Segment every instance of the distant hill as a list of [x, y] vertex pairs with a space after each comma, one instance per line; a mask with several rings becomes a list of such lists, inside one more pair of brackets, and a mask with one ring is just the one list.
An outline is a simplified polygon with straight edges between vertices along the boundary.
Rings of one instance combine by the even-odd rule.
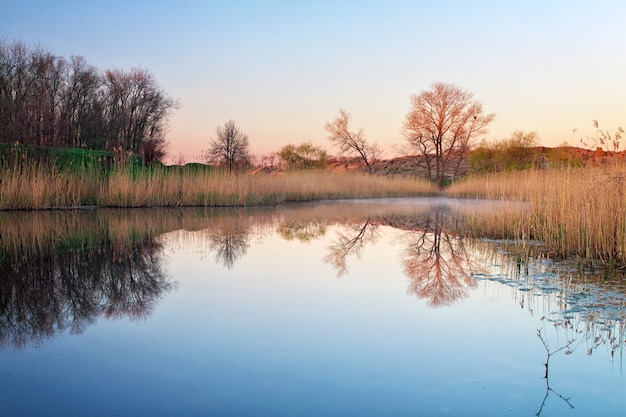
[[[423, 156], [413, 155], [408, 155], [378, 161], [372, 164], [374, 174], [384, 176], [389, 175], [412, 176], [424, 177], [427, 176], [428, 170], [426, 160]], [[340, 159], [331, 161], [327, 166], [327, 169], [337, 172], [365, 169], [364, 165], [360, 160], [352, 158], [343, 160]], [[451, 165], [456, 167], [458, 163], [457, 176], [461, 176], [467, 173], [469, 168], [466, 155], [461, 154], [454, 159]], [[453, 172], [447, 174], [452, 177]]]

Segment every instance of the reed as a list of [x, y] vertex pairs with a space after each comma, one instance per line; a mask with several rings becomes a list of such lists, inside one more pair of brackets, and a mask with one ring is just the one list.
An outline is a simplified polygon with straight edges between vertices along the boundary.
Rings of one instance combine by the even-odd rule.
[[163, 170], [158, 170], [150, 175], [134, 178], [126, 172], [117, 172], [111, 175], [99, 194], [98, 205], [112, 207], [189, 206], [241, 206], [270, 205], [288, 202], [343, 198], [380, 197], [387, 196], [405, 196], [432, 193], [436, 190], [427, 181], [412, 179], [384, 178], [361, 174], [336, 174], [325, 171], [310, 171], [291, 172], [279, 175], [268, 175], [264, 174], [252, 175], [248, 173], [230, 174], [219, 171], [209, 171], [173, 173]]
[[324, 199], [404, 196], [433, 194], [437, 191], [428, 181], [414, 178], [392, 178], [353, 173], [334, 173], [324, 170], [292, 172], [276, 175], [242, 173], [230, 174], [216, 170], [178, 170], [165, 167], [150, 169], [123, 165], [106, 174], [87, 168], [71, 170], [61, 170], [43, 163], [3, 165], [0, 169], [0, 209], [34, 209], [71, 208], [84, 206], [125, 207], [224, 206], [272, 205], [286, 202], [309, 201]]
[[23, 165], [15, 165], [8, 167], [0, 168], [0, 209], [33, 209], [66, 207], [82, 205], [93, 205], [95, 200], [95, 192], [97, 181], [94, 176], [86, 170], [80, 175], [61, 171], [55, 167], [39, 163]]
[[470, 222], [473, 233], [503, 238], [513, 238], [525, 241], [533, 239], [543, 242], [552, 254], [563, 257], [575, 257], [583, 261], [613, 267], [626, 265], [626, 166], [616, 164], [612, 165], [556, 170], [534, 170], [505, 174], [473, 177], [464, 182], [453, 185], [447, 191], [448, 195], [459, 196], [502, 199], [528, 202], [524, 209], [503, 210]]

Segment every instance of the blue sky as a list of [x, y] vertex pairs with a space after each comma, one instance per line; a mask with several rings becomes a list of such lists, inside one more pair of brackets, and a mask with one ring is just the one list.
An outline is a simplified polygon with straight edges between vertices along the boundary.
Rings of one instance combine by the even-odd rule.
[[60, 56], [81, 55], [100, 69], [144, 67], [154, 74], [162, 88], [181, 103], [171, 120], [169, 153], [196, 161], [219, 125], [233, 118], [248, 135], [253, 153], [270, 153], [289, 143], [313, 142], [333, 152], [323, 127], [342, 107], [352, 113], [354, 129], [362, 128], [369, 140], [379, 142], [391, 157], [394, 144], [402, 144], [401, 126], [411, 97], [438, 81], [455, 84], [473, 93], [487, 112], [497, 113], [486, 139], [506, 137], [516, 130], [537, 131], [544, 146], [555, 146], [563, 142], [596, 135], [591, 121], [598, 118], [601, 128], [615, 131], [619, 125], [626, 128], [626, 2], [620, 1], [451, 1], [69, 1], [0, 0], [0, 38], [38, 44]]

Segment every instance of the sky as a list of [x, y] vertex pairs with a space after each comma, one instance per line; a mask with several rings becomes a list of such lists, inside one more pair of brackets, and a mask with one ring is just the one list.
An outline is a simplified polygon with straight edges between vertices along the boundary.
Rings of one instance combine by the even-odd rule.
[[613, 132], [626, 125], [626, 1], [618, 0], [435, 1], [325, 1], [271, 1], [109, 0], [105, 1], [65, 0], [0, 0], [0, 39], [38, 45], [60, 57], [81, 56], [101, 70], [143, 68], [152, 73], [162, 89], [180, 104], [171, 116], [168, 137], [171, 160], [199, 161], [217, 127], [232, 118], [248, 136], [253, 154], [269, 154], [286, 145], [309, 142], [335, 153], [323, 125], [337, 116], [340, 108], [350, 112], [353, 131], [362, 128], [368, 140], [380, 144], [389, 158], [403, 142], [402, 123], [410, 108], [410, 96], [429, 89], [434, 82], [450, 83], [472, 93], [487, 113], [497, 114], [485, 139], [504, 139], [517, 130], [537, 132], [542, 145], [580, 144], [580, 139], [596, 138], [595, 119], [601, 129]]

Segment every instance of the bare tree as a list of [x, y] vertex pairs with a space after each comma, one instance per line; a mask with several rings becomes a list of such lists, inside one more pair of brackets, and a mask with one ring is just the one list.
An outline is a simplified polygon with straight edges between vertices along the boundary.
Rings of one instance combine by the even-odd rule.
[[418, 95], [411, 96], [411, 109], [405, 118], [404, 127], [404, 132], [409, 145], [420, 152], [427, 160], [427, 165], [430, 179], [436, 182], [439, 187], [443, 187], [446, 176], [455, 177], [458, 173], [459, 167], [465, 155], [475, 138], [487, 132], [487, 126], [495, 119], [495, 114], [483, 114], [482, 104], [474, 99], [472, 94], [452, 84], [440, 83], [434, 83], [429, 91], [423, 91]]
[[203, 152], [203, 158], [208, 163], [213, 163], [225, 168], [230, 172], [248, 166], [251, 158], [249, 150], [249, 145], [248, 136], [243, 132], [239, 128], [233, 120], [229, 120], [222, 126], [218, 126], [216, 130], [216, 138], [210, 140], [209, 149]]
[[379, 146], [375, 143], [368, 143], [361, 128], [356, 132], [350, 130], [349, 125], [351, 115], [345, 109], [340, 109], [339, 114], [333, 121], [325, 123], [325, 128], [329, 133], [328, 140], [338, 147], [342, 155], [348, 153], [358, 155], [359, 159], [364, 163], [370, 173], [372, 172], [372, 164], [381, 157], [382, 152]]
[[0, 141], [39, 144], [45, 144], [51, 138], [55, 138], [54, 119], [54, 107], [56, 103], [56, 95], [61, 83], [60, 76], [64, 62], [41, 48], [30, 48], [20, 42], [8, 44], [0, 43]]
[[65, 76], [66, 82], [61, 93], [60, 104], [60, 126], [63, 142], [66, 146], [79, 147], [85, 147], [99, 149], [103, 146], [104, 142], [103, 136], [105, 132], [102, 111], [101, 89], [103, 81], [96, 68], [88, 64], [84, 57], [72, 56], [68, 64]]
[[108, 148], [120, 146], [124, 149], [143, 154], [149, 162], [164, 155], [166, 143], [164, 138], [167, 120], [172, 110], [177, 107], [177, 103], [161, 90], [152, 74], [146, 70], [135, 68], [128, 72], [120, 70], [106, 70], [105, 75], [105, 84], [107, 100], [107, 118], [109, 135], [108, 140]]

